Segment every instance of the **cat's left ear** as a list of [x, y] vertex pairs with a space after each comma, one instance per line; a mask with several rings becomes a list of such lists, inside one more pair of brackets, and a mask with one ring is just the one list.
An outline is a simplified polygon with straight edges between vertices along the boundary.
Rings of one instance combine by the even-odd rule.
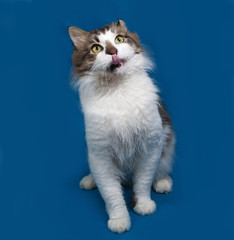
[[73, 26], [72, 26], [68, 28], [68, 31], [71, 39], [75, 47], [77, 48], [81, 47], [82, 44], [86, 44], [89, 37], [89, 32], [87, 32], [83, 30]]
[[124, 21], [119, 19], [117, 23], [118, 26], [122, 28], [122, 30], [127, 31], [127, 28]]

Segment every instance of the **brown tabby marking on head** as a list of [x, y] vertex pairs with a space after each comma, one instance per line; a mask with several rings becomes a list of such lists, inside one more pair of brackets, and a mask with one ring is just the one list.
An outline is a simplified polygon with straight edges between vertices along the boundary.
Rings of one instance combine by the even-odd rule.
[[128, 37], [128, 41], [130, 45], [134, 47], [136, 53], [138, 53], [142, 52], [141, 46], [140, 45], [140, 41], [138, 36], [137, 33], [133, 33], [135, 32], [131, 33], [130, 33]]
[[[87, 32], [75, 27], [69, 27], [69, 33], [75, 48], [74, 48], [72, 60], [73, 64], [78, 75], [82, 76], [91, 69], [92, 66], [95, 61], [97, 54], [93, 53], [92, 48], [94, 44], [100, 44], [100, 41], [98, 37], [100, 34], [104, 34], [109, 30], [118, 35], [120, 35], [125, 38], [125, 42], [132, 46], [136, 54], [142, 52], [139, 39], [137, 34], [129, 31], [126, 27], [124, 21], [120, 20], [116, 23], [112, 23], [107, 25], [99, 29]], [[111, 43], [112, 47], [108, 42], [107, 46], [108, 50], [106, 48], [106, 53], [110, 51], [110, 50], [115, 48]]]
[[96, 42], [100, 42], [99, 38], [96, 36], [94, 38]]
[[84, 75], [85, 72], [89, 70], [92, 66], [96, 58], [96, 54], [91, 51], [93, 45], [98, 43], [99, 39], [98, 38], [94, 36], [92, 38], [91, 34], [80, 29], [75, 27], [70, 27], [69, 29], [69, 33], [73, 42], [75, 48], [74, 48], [73, 52], [72, 61], [76, 71], [79, 75], [80, 76]]

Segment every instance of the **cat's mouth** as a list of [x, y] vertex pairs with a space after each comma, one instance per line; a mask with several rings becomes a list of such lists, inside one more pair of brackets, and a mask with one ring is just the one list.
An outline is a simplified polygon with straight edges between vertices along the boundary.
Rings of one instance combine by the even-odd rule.
[[119, 68], [123, 65], [124, 61], [121, 59], [115, 54], [113, 55], [112, 56], [112, 62], [110, 66], [110, 70], [113, 71], [118, 68]]

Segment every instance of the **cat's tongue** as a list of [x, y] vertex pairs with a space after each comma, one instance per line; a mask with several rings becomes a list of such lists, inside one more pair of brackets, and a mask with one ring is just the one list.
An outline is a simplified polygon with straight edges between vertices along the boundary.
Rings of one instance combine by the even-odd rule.
[[112, 55], [112, 63], [113, 65], [117, 65], [123, 61], [115, 54], [116, 55]]

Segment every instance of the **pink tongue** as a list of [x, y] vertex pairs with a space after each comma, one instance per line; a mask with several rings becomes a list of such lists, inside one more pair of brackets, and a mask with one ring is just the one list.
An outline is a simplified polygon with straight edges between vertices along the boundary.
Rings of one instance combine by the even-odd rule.
[[119, 65], [117, 64], [121, 63], [121, 59], [115, 54], [116, 55], [112, 55], [112, 64], [115, 65]]

